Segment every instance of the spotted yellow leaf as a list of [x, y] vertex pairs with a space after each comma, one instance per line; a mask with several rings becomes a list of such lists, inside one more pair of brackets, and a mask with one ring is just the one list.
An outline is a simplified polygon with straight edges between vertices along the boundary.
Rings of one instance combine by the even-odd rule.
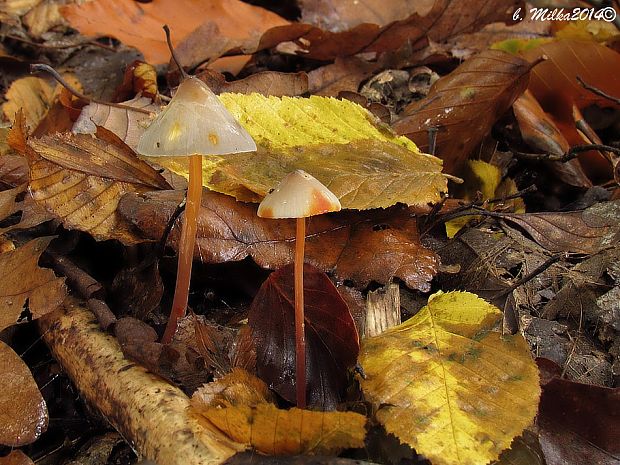
[[377, 407], [376, 417], [386, 430], [430, 459], [434, 465], [484, 465], [497, 458], [532, 421], [536, 413], [540, 392], [537, 367], [531, 358], [528, 346], [521, 336], [504, 336], [491, 330], [502, 315], [497, 308], [473, 294], [464, 292], [451, 292], [432, 295], [426, 307], [408, 321], [378, 336], [367, 339], [362, 343], [360, 361], [367, 377], [361, 381], [364, 396]]
[[[405, 137], [395, 135], [389, 128], [381, 124], [366, 110], [353, 102], [323, 97], [298, 98], [265, 96], [257, 94], [245, 95], [228, 93], [219, 96], [222, 102], [254, 139], [258, 147], [256, 152], [219, 156], [203, 154], [203, 184], [215, 191], [230, 195], [242, 201], [259, 202], [287, 173], [302, 168], [331, 189], [339, 199], [343, 208], [356, 209], [385, 208], [400, 202], [411, 205], [422, 205], [439, 200], [441, 192], [446, 190], [447, 178], [441, 173], [442, 163], [438, 158], [419, 152], [415, 144]], [[183, 176], [188, 177], [188, 162], [186, 158], [159, 157], [156, 162]]]

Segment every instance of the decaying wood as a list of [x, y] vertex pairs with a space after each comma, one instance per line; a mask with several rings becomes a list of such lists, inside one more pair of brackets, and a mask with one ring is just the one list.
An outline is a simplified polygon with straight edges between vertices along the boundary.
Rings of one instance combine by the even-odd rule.
[[93, 314], [76, 301], [68, 300], [61, 309], [39, 320], [44, 338], [59, 362], [71, 378], [85, 399], [99, 410], [111, 424], [120, 433], [141, 457], [154, 461], [159, 465], [193, 465], [220, 464], [243, 448], [215, 430], [211, 431], [202, 428], [188, 413], [189, 398], [179, 389], [125, 358], [115, 338], [101, 331]]
[[368, 293], [366, 308], [366, 323], [364, 333], [365, 337], [370, 337], [378, 335], [382, 333], [388, 329], [401, 323], [400, 298], [399, 285], [391, 283], [382, 288]]

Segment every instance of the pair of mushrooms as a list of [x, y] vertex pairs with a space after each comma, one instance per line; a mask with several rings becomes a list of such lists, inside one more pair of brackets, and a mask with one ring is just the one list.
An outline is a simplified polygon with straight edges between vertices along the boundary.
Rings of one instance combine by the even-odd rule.
[[[189, 176], [186, 208], [178, 250], [178, 267], [175, 291], [170, 317], [162, 339], [163, 343], [170, 343], [178, 326], [178, 320], [185, 315], [188, 300], [193, 254], [197, 229], [197, 219], [201, 203], [202, 187], [202, 155], [223, 155], [257, 150], [256, 144], [248, 133], [227, 110], [208, 86], [197, 78], [186, 76], [171, 101], [146, 130], [140, 140], [137, 150], [141, 155], [154, 157], [169, 156], [189, 156]], [[265, 197], [258, 209], [258, 216], [266, 218], [296, 218], [295, 279], [296, 388], [297, 407], [305, 408], [306, 386], [303, 286], [303, 276], [305, 229], [305, 217], [341, 210], [340, 203], [335, 195], [313, 177], [301, 170], [297, 170], [285, 177], [278, 186]]]

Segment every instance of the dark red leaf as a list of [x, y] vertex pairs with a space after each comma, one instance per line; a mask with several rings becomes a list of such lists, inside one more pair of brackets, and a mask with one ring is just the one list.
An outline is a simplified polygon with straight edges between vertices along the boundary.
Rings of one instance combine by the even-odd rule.
[[[304, 264], [304, 292], [305, 308], [307, 396], [308, 406], [331, 410], [335, 408], [347, 383], [347, 369], [355, 364], [359, 351], [359, 340], [357, 330], [348, 307], [327, 275], [308, 264]], [[286, 265], [270, 275], [257, 294], [250, 308], [248, 319], [252, 329], [256, 350], [258, 375], [274, 390], [288, 401], [295, 402], [295, 339], [294, 316], [294, 284], [293, 265]]]

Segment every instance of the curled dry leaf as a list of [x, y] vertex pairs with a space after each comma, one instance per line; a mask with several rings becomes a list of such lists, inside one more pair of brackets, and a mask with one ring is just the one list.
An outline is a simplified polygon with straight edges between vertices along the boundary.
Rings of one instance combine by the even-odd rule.
[[406, 107], [400, 118], [393, 126], [398, 134], [404, 134], [418, 144], [422, 150], [428, 147], [428, 128], [437, 128], [437, 155], [444, 160], [444, 170], [449, 173], [456, 174], [476, 145], [488, 134], [492, 126], [501, 115], [507, 111], [515, 100], [525, 89], [527, 85], [530, 66], [525, 60], [497, 50], [487, 50], [467, 60], [452, 72], [435, 83], [426, 98], [413, 103]]
[[338, 57], [350, 56], [365, 52], [374, 52], [379, 53], [397, 50], [406, 46], [411, 52], [426, 47], [429, 39], [435, 42], [443, 42], [456, 35], [477, 30], [490, 22], [509, 21], [520, 2], [512, 0], [508, 2], [504, 0], [470, 0], [466, 1], [444, 0], [436, 0], [428, 13], [423, 16], [415, 13], [402, 20], [393, 22], [381, 27], [376, 24], [359, 24], [351, 29], [340, 32], [332, 32], [307, 24], [296, 23], [286, 26], [274, 27], [263, 34], [258, 49], [270, 48], [283, 42], [294, 41], [296, 52], [307, 58], [328, 61]]
[[17, 150], [25, 148], [24, 152], [28, 159], [30, 167], [30, 192], [35, 201], [60, 218], [67, 229], [78, 229], [89, 233], [97, 240], [117, 239], [126, 244], [142, 241], [116, 211], [119, 199], [127, 192], [143, 192], [154, 189], [165, 189], [170, 187], [160, 174], [139, 158], [112, 133], [103, 129], [98, 132], [99, 138], [81, 134], [56, 134], [38, 139], [27, 139], [22, 125], [18, 122], [13, 129], [12, 144]]
[[618, 222], [620, 218], [620, 201], [610, 201], [596, 204], [583, 211], [548, 213], [507, 214], [503, 217], [509, 221], [517, 224], [530, 234], [533, 239], [548, 250], [554, 252], [566, 252], [592, 254], [597, 252], [604, 248], [616, 245], [620, 239], [620, 227]]
[[309, 92], [314, 95], [325, 96], [336, 96], [343, 91], [348, 91], [357, 92], [362, 81], [369, 77], [379, 68], [378, 64], [365, 61], [356, 57], [347, 57], [345, 58], [336, 58], [335, 62], [310, 71], [308, 75], [309, 83]]
[[[613, 96], [620, 96], [620, 54], [610, 48], [592, 41], [573, 40], [558, 40], [547, 43], [523, 53], [524, 57], [532, 63], [544, 55], [547, 59], [532, 69], [529, 88], [543, 108], [552, 115], [556, 124], [571, 145], [581, 144], [585, 141], [576, 129], [573, 114], [573, 105], [581, 109], [593, 104], [605, 107], [613, 106], [612, 102], [587, 90], [579, 84], [576, 78], [578, 76], [586, 83]], [[586, 152], [579, 157], [585, 171], [589, 176], [600, 176], [605, 173], [609, 176], [610, 166], [600, 155], [593, 152]]]
[[486, 463], [497, 458], [532, 421], [537, 411], [539, 395], [538, 370], [531, 358], [528, 345], [521, 336], [504, 336], [491, 330], [501, 317], [500, 310], [473, 294], [462, 292], [444, 293], [430, 296], [428, 305], [408, 321], [375, 337], [364, 339], [359, 359], [367, 378], [360, 380], [364, 394], [378, 409], [376, 416], [386, 429], [438, 465]]
[[[567, 153], [570, 148], [570, 144], [554, 123], [553, 119], [545, 112], [530, 91], [526, 90], [513, 104], [513, 109], [523, 140], [534, 149], [556, 156], [561, 156]], [[584, 173], [578, 159], [573, 159], [564, 163], [556, 162], [550, 162], [550, 167], [564, 183], [579, 187], [591, 187], [592, 183]]]
[[129, 99], [139, 94], [154, 100], [158, 94], [157, 77], [157, 73], [155, 67], [150, 64], [137, 60], [127, 66], [123, 77], [123, 81], [116, 90], [114, 100], [115, 102]]
[[[126, 144], [131, 148], [135, 150], [138, 144], [140, 137], [151, 120], [148, 115], [141, 112], [127, 110], [99, 103], [92, 102], [83, 108], [78, 118], [73, 125], [72, 132], [76, 134], [96, 134], [98, 126], [104, 127], [116, 135]], [[122, 103], [125, 105], [146, 110], [151, 111], [155, 114], [160, 110], [159, 106], [154, 104], [150, 98], [144, 97], [138, 97]]]
[[213, 424], [237, 442], [250, 446], [263, 453], [273, 455], [297, 455], [301, 454], [320, 455], [336, 454], [344, 449], [364, 446], [366, 417], [352, 412], [323, 412], [297, 409], [281, 410], [268, 400], [269, 392], [265, 384], [242, 369], [236, 368], [232, 373], [217, 381], [204, 386], [195, 393], [191, 401], [191, 413], [199, 421], [207, 425]]
[[198, 0], [182, 0], [174, 2], [163, 2], [137, 3], [131, 0], [97, 0], [88, 3], [67, 5], [61, 9], [62, 13], [72, 26], [86, 36], [102, 36], [111, 35], [127, 45], [135, 47], [143, 53], [147, 62], [154, 64], [168, 63], [170, 55], [161, 28], [163, 23], [167, 23], [174, 32], [173, 41], [178, 44], [193, 31], [206, 21], [212, 21], [220, 31], [220, 40], [227, 39], [237, 47], [255, 47], [262, 33], [271, 27], [284, 25], [289, 23], [279, 16], [267, 10], [236, 0], [211, 0], [207, 2]]
[[205, 69], [196, 76], [204, 81], [215, 94], [219, 94], [227, 92], [245, 94], [258, 93], [267, 96], [274, 96], [278, 97], [287, 96], [297, 96], [308, 92], [308, 76], [305, 72], [291, 73], [287, 73], [272, 71], [265, 71], [252, 74], [242, 79], [227, 82], [223, 74], [211, 69]]
[[[430, 290], [430, 282], [436, 272], [439, 263], [437, 255], [420, 245], [416, 220], [408, 210], [396, 207], [396, 209], [361, 212], [343, 212], [336, 215], [323, 215], [307, 220], [306, 260], [322, 270], [333, 272], [339, 280], [350, 280], [363, 289], [371, 280], [384, 284], [394, 276], [404, 281], [407, 286], [426, 291]], [[292, 262], [294, 255], [295, 222], [291, 220], [273, 220], [259, 218], [256, 214], [257, 206], [235, 201], [232, 197], [205, 191], [198, 220], [198, 234], [195, 258], [208, 263], [218, 263], [244, 259], [250, 255], [261, 267], [275, 269]], [[182, 192], [151, 192], [142, 196], [126, 194], [120, 202], [119, 212], [140, 230], [146, 237], [156, 240], [161, 238], [169, 219], [182, 198]], [[172, 246], [176, 248], [180, 228], [174, 228], [171, 236]]]
[[27, 125], [30, 129], [34, 129], [45, 115], [51, 104], [54, 92], [53, 88], [43, 79], [32, 76], [28, 76], [23, 78], [15, 80], [8, 89], [5, 95], [6, 101], [2, 106], [4, 117], [10, 121], [14, 121], [16, 114], [20, 108], [24, 109]]
[[37, 264], [40, 257], [53, 238], [48, 236], [32, 240], [16, 250], [0, 254], [0, 269], [12, 271], [0, 280], [0, 331], [5, 328], [17, 323], [27, 300], [32, 319], [36, 319], [56, 309], [63, 301], [67, 293], [63, 278], [57, 278], [52, 270], [40, 268]]
[[46, 405], [32, 376], [28, 367], [14, 351], [0, 340], [0, 378], [2, 382], [2, 388], [0, 392], [0, 444], [13, 447], [17, 447], [32, 443], [47, 429], [48, 421], [48, 414]]
[[[304, 292], [306, 352], [306, 398], [309, 406], [325, 410], [334, 410], [341, 399], [347, 384], [347, 370], [355, 364], [359, 350], [359, 338], [350, 310], [326, 274], [308, 264], [304, 264]], [[253, 301], [248, 314], [248, 322], [252, 330], [252, 337], [256, 345], [258, 375], [275, 391], [290, 402], [295, 402], [295, 337], [294, 280], [293, 265], [289, 264], [271, 274], [261, 287]]]

